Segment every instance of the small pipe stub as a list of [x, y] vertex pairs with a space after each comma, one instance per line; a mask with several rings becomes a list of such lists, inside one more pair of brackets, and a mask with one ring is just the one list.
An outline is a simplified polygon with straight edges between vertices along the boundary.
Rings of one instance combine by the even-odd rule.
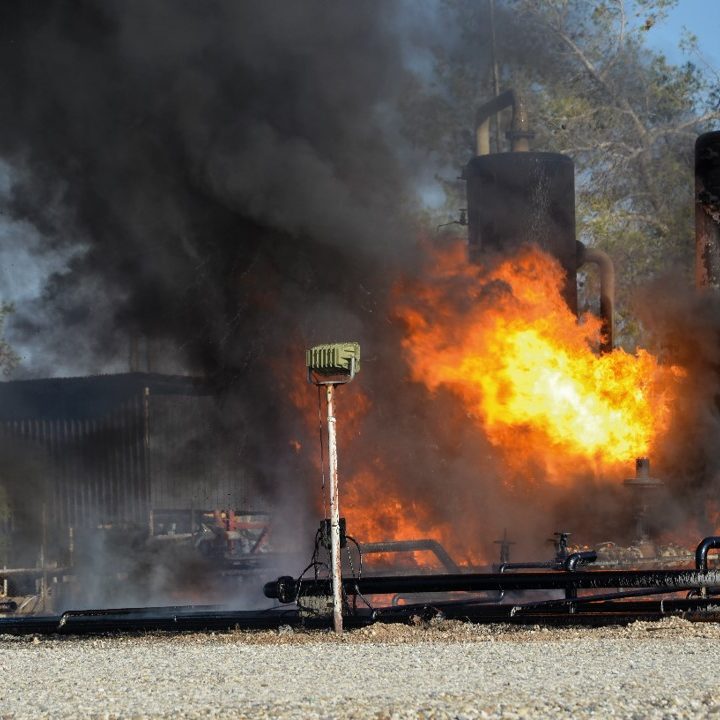
[[529, 152], [529, 141], [534, 137], [534, 133], [530, 130], [526, 108], [522, 97], [511, 89], [498, 95], [478, 108], [476, 112], [475, 126], [476, 150], [476, 155], [485, 155], [490, 153], [489, 136], [489, 118], [507, 107], [512, 107], [512, 116], [511, 125], [506, 135], [511, 142], [511, 151], [516, 152]]
[[276, 581], [266, 583], [264, 587], [264, 592], [267, 597], [275, 599], [284, 604], [292, 603], [296, 600], [298, 591], [298, 586], [294, 577], [290, 576], [281, 576]]
[[648, 520], [650, 519], [652, 506], [651, 494], [664, 487], [664, 481], [650, 476], [650, 460], [646, 457], [636, 458], [636, 473], [634, 478], [626, 479], [623, 484], [633, 492], [635, 507], [635, 526], [636, 540], [640, 543], [648, 543], [650, 539], [649, 525]]
[[634, 478], [626, 479], [624, 485], [633, 488], [649, 489], [658, 488], [664, 486], [664, 481], [650, 476], [650, 460], [646, 457], [640, 457], [635, 460], [636, 473]]

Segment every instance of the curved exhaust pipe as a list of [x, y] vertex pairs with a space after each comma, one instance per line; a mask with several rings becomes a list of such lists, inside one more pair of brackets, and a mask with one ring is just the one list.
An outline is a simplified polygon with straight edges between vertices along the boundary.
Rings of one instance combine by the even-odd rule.
[[607, 253], [594, 247], [588, 247], [579, 240], [577, 244], [578, 252], [578, 268], [587, 263], [594, 264], [598, 267], [600, 278], [600, 316], [602, 320], [602, 337], [600, 347], [600, 353], [607, 353], [612, 351], [614, 344], [614, 315], [615, 293], [615, 273], [613, 261]]
[[522, 98], [514, 90], [510, 89], [500, 94], [477, 109], [475, 121], [476, 155], [490, 155], [490, 142], [489, 123], [491, 117], [507, 107], [512, 107], [512, 114], [511, 125], [507, 135], [511, 142], [511, 152], [529, 152], [529, 141], [534, 137], [534, 133], [530, 130], [526, 107]]

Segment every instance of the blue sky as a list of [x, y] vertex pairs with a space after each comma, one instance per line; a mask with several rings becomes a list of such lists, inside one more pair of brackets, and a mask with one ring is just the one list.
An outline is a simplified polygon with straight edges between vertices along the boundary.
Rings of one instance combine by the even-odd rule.
[[720, 0], [679, 0], [678, 4], [669, 14], [668, 18], [662, 23], [652, 28], [648, 33], [647, 38], [648, 44], [652, 47], [663, 51], [671, 61], [682, 62], [685, 58], [677, 47], [684, 27], [697, 36], [701, 52], [707, 61], [716, 68], [720, 68]]

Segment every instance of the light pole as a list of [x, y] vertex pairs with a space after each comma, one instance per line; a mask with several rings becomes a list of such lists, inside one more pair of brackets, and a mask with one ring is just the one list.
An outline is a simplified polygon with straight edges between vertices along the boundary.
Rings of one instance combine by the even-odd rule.
[[330, 541], [332, 588], [333, 592], [333, 623], [335, 632], [341, 635], [343, 630], [342, 607], [342, 573], [340, 553], [341, 548], [338, 479], [338, 463], [336, 421], [334, 403], [334, 386], [349, 383], [360, 369], [360, 345], [356, 342], [318, 345], [306, 351], [306, 363], [309, 382], [326, 388], [329, 465], [330, 522]]

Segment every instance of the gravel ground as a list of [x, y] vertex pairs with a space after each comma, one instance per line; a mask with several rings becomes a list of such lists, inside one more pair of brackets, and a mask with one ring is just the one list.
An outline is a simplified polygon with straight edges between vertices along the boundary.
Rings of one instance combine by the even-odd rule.
[[673, 718], [720, 717], [720, 691], [713, 670], [720, 667], [720, 625], [672, 620], [655, 623], [636, 623], [626, 628], [555, 630], [474, 625], [444, 621], [417, 626], [376, 626], [348, 633], [341, 640], [329, 634], [300, 633], [286, 628], [279, 632], [210, 634], [161, 634], [96, 638], [0, 638], [0, 718], [523, 718]]

